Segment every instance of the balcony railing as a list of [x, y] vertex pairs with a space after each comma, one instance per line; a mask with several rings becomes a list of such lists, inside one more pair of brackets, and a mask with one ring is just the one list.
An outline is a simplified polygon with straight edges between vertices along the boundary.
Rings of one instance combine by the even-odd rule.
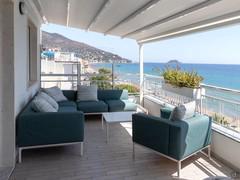
[[[223, 87], [212, 86], [204, 84], [201, 84], [201, 88], [205, 89], [205, 93], [201, 95], [201, 99], [197, 101], [197, 111], [204, 114], [208, 115], [212, 117], [216, 127], [224, 133], [226, 133], [232, 137], [240, 139], [240, 100], [240, 91], [232, 89], [222, 88]], [[152, 76], [145, 76], [144, 93], [146, 95], [150, 95], [165, 102], [170, 104], [175, 105], [188, 102], [192, 100], [191, 98], [185, 97], [178, 94], [166, 91], [162, 89], [162, 85], [164, 81], [162, 77]]]
[[[205, 93], [201, 95], [201, 99], [197, 101], [197, 111], [208, 115], [212, 117], [215, 123], [219, 127], [223, 128], [222, 131], [226, 132], [232, 136], [236, 137], [240, 140], [240, 91], [236, 90], [202, 84], [201, 83], [201, 88], [205, 88]], [[139, 90], [139, 75], [135, 74], [127, 74], [121, 75], [116, 73], [110, 74], [108, 80], [93, 80], [92, 77], [97, 77], [95, 76], [102, 75], [95, 72], [90, 73], [86, 72], [82, 74], [78, 73], [78, 68], [75, 63], [71, 68], [73, 71], [67, 75], [67, 73], [63, 74], [43, 73], [41, 76], [41, 87], [50, 87], [55, 85], [63, 89], [77, 89], [77, 84], [88, 85], [93, 84], [97, 84], [99, 88], [106, 89], [119, 88], [121, 84], [127, 85], [131, 85]], [[189, 102], [193, 99], [171, 92], [164, 90], [162, 86], [164, 79], [158, 76], [144, 75], [144, 95], [149, 95], [162, 101], [173, 105], [177, 105], [183, 103]], [[133, 94], [138, 96], [138, 91]], [[121, 88], [125, 88], [122, 85]]]

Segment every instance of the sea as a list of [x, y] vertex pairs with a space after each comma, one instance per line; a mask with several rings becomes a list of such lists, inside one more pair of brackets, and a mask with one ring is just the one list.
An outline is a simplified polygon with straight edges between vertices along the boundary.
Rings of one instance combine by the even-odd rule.
[[[209, 85], [232, 89], [240, 90], [240, 65], [222, 64], [191, 64], [179, 63], [178, 65], [181, 69], [189, 71], [194, 71], [201, 75], [204, 79], [202, 83]], [[130, 64], [114, 64], [114, 70], [115, 74], [124, 75], [135, 75], [139, 74], [139, 64], [137, 63], [132, 63]], [[170, 65], [169, 64], [163, 63], [144, 63], [144, 74], [154, 75], [156, 76], [160, 76], [163, 69]], [[90, 66], [97, 69], [103, 67], [106, 68], [112, 68], [112, 64], [94, 64]]]

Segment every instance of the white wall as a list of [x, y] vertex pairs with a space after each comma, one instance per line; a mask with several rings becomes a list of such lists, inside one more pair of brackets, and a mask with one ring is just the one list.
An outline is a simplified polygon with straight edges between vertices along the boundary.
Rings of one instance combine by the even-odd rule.
[[[40, 85], [40, 43], [39, 38], [40, 24], [40, 20], [34, 10], [33, 6], [25, 0], [27, 7], [27, 15], [20, 15], [19, 10], [19, 0], [0, 0], [0, 167], [13, 166], [15, 165], [15, 118], [29, 100], [37, 91]], [[27, 33], [27, 21], [29, 17], [38, 29], [38, 39], [36, 43], [38, 43], [38, 55], [36, 59], [38, 66], [38, 81], [29, 87], [28, 80], [28, 61], [27, 40], [28, 42]]]
[[15, 131], [14, 110], [14, 38], [13, 40], [14, 34], [13, 30], [14, 22], [13, 10], [14, 8], [12, 2], [7, 0], [0, 0], [0, 167], [4, 167], [13, 166], [14, 162], [15, 142], [14, 143], [15, 135]]
[[15, 14], [14, 15], [14, 20], [15, 24], [14, 29], [14, 43], [15, 64], [14, 62], [15, 70], [15, 115], [17, 115], [29, 100], [36, 92], [36, 91], [40, 86], [40, 55], [36, 57], [36, 61], [38, 62], [38, 82], [29, 86], [28, 81], [28, 60], [27, 62], [28, 57], [28, 53], [27, 48], [28, 44], [27, 41], [28, 39], [27, 34], [28, 30], [27, 32], [28, 25], [27, 27], [28, 18], [31, 19], [31, 20], [38, 29], [38, 54], [40, 54], [40, 39], [39, 41], [40, 33], [40, 21], [29, 3], [27, 3], [29, 1], [25, 1], [27, 4], [28, 8], [27, 13], [27, 15], [20, 15], [19, 10], [18, 3], [19, 5], [19, 0], [15, 0], [14, 7]]
[[[220, 159], [222, 161], [228, 165], [229, 165], [237, 170], [240, 170], [240, 154], [239, 156], [240, 150], [240, 142], [237, 142], [237, 141], [225, 136], [226, 135], [221, 134], [216, 131], [213, 130], [212, 133], [212, 142], [211, 149], [214, 155]], [[156, 116], [160, 116], [160, 111], [161, 105], [158, 103], [162, 103], [160, 102], [152, 100], [149, 98], [144, 97], [144, 107], [146, 107], [149, 111], [149, 113]]]

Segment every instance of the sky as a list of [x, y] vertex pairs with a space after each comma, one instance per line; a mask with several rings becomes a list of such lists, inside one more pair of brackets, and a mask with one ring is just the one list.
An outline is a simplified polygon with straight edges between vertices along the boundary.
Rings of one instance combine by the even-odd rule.
[[[184, 63], [196, 63], [203, 64], [201, 63], [212, 64], [240, 64], [240, 25], [230, 26], [205, 32], [197, 33], [176, 38], [147, 44], [144, 45], [144, 62], [166, 62], [173, 59], [176, 59]], [[135, 40], [129, 39], [122, 39], [118, 37], [109, 35], [105, 36], [100, 33], [91, 32], [87, 32], [83, 30], [72, 28], [51, 24], [46, 24], [42, 26], [42, 30], [53, 33], [58, 33], [68, 38], [76, 41], [83, 42], [92, 46], [111, 52], [115, 53], [123, 57], [133, 60], [134, 62], [138, 62], [138, 45]]]

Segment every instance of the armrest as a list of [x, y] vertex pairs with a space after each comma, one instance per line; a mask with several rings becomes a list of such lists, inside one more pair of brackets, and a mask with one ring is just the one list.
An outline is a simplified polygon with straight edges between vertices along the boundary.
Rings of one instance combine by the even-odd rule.
[[187, 119], [183, 121], [174, 121], [174, 125], [170, 126], [169, 135], [170, 133], [169, 142], [169, 155], [174, 158], [179, 160], [184, 158], [201, 149], [205, 147], [211, 143], [211, 127], [212, 121], [210, 117], [198, 114], [197, 115], [191, 118]]
[[169, 133], [169, 125], [167, 121], [168, 120], [161, 119], [161, 118], [148, 115], [141, 113], [137, 113], [139, 114], [133, 114], [132, 118], [133, 142], [140, 144], [157, 151], [167, 155], [168, 151]]
[[20, 146], [29, 146], [47, 144], [54, 144], [61, 143], [74, 142], [83, 141], [84, 135], [84, 116], [82, 112], [59, 112], [55, 113], [34, 113], [24, 114], [19, 117], [17, 121], [17, 144]]

